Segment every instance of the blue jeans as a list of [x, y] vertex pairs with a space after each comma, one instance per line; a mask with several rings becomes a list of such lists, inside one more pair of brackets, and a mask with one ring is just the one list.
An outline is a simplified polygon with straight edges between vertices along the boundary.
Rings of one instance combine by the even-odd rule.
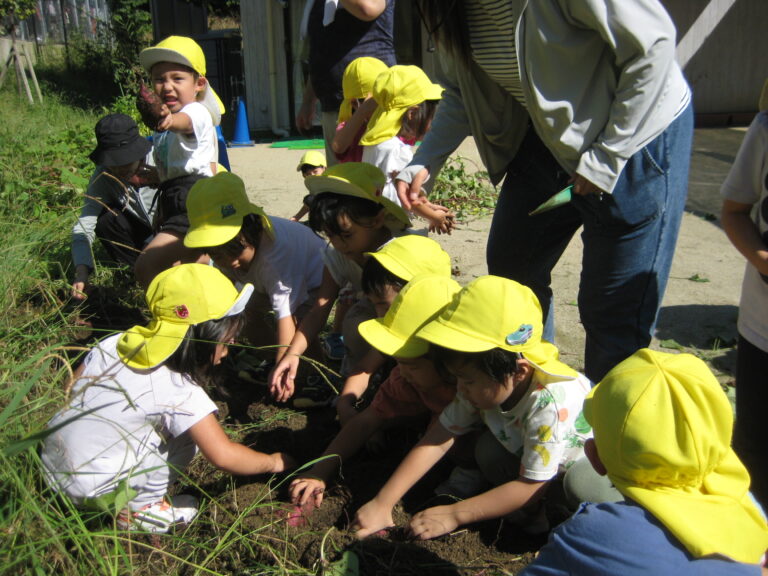
[[616, 364], [650, 343], [662, 298], [665, 290], [686, 198], [693, 128], [693, 114], [690, 106], [660, 135], [629, 159], [611, 195], [575, 196], [570, 204], [530, 218], [528, 213], [566, 185], [569, 177], [531, 129], [508, 170], [497, 204], [487, 245], [488, 273], [510, 278], [530, 287], [540, 300], [545, 318], [545, 338], [552, 339], [554, 331], [550, 312], [552, 297], [551, 272], [577, 229], [583, 225], [582, 237], [584, 246], [578, 302], [581, 320], [586, 332], [585, 374], [596, 383]]

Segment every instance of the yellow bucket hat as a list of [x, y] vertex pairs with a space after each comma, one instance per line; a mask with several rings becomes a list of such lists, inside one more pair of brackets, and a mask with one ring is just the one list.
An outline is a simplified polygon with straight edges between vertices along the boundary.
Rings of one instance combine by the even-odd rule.
[[414, 234], [409, 234], [392, 239], [377, 251], [366, 253], [366, 255], [376, 259], [383, 267], [396, 276], [406, 281], [410, 281], [415, 276], [421, 274], [437, 275], [450, 278], [451, 274], [451, 265], [450, 256], [436, 241], [425, 236]]
[[158, 274], [149, 285], [145, 298], [153, 318], [148, 326], [135, 326], [122, 334], [118, 341], [117, 350], [120, 357], [129, 367], [140, 369], [149, 369], [159, 365], [169, 358], [181, 344], [190, 326], [238, 314], [243, 311], [253, 291], [252, 284], [246, 284], [239, 293], [231, 282], [216, 268], [204, 264], [191, 263], [172, 267]]
[[382, 191], [385, 184], [385, 177], [379, 168], [370, 164], [361, 162], [348, 162], [331, 166], [320, 176], [309, 176], [304, 179], [305, 185], [313, 197], [323, 193], [333, 193], [361, 198], [375, 202], [383, 206], [387, 213], [387, 220], [395, 227], [401, 229], [410, 227], [411, 223], [407, 214], [401, 207], [382, 195]]
[[450, 277], [427, 274], [422, 274], [413, 278], [397, 295], [387, 313], [383, 318], [369, 320], [360, 324], [358, 329], [363, 338], [385, 355], [403, 358], [415, 358], [425, 355], [430, 347], [426, 341], [414, 336], [418, 329], [433, 318], [450, 303], [462, 287]]
[[317, 150], [309, 150], [303, 154], [297, 166], [297, 171], [301, 171], [303, 165], [308, 165], [318, 167], [318, 166], [327, 167], [327, 163], [325, 155], [321, 151]]
[[[191, 38], [180, 36], [170, 36], [160, 42], [156, 46], [144, 49], [139, 56], [140, 64], [147, 72], [151, 72], [152, 67], [156, 64], [162, 62], [171, 62], [184, 65], [191, 68], [202, 77], [206, 77], [206, 59], [201, 47]], [[214, 125], [220, 125], [221, 116], [226, 110], [224, 105], [209, 83], [206, 78], [207, 88], [201, 92], [201, 101], [211, 113], [214, 119]]]
[[240, 231], [245, 216], [253, 213], [260, 217], [265, 231], [274, 238], [274, 230], [270, 219], [261, 207], [250, 202], [246, 193], [243, 179], [230, 172], [221, 172], [211, 177], [197, 180], [191, 188], [186, 200], [186, 205], [190, 226], [184, 238], [184, 245], [191, 248], [205, 248], [219, 246], [234, 238]]
[[445, 348], [470, 353], [482, 352], [497, 348], [520, 353], [538, 368], [550, 374], [574, 378], [578, 376], [577, 372], [560, 361], [557, 347], [541, 339], [543, 328], [541, 307], [534, 293], [527, 287], [506, 278], [489, 275], [479, 278], [468, 284], [445, 310], [434, 320], [426, 325], [417, 333], [418, 337]]
[[585, 400], [584, 415], [593, 428], [598, 455], [608, 471], [608, 476], [619, 491], [645, 508], [667, 527], [695, 558], [719, 553], [740, 562], [756, 564], [768, 547], [768, 526], [748, 495], [750, 476], [730, 446], [733, 421], [732, 409], [721, 387], [704, 362], [689, 354], [671, 354], [642, 349], [613, 368]]
[[372, 94], [374, 82], [379, 75], [388, 69], [387, 65], [379, 59], [372, 57], [360, 57], [350, 62], [345, 69], [342, 79], [343, 100], [340, 107], [337, 123], [345, 122], [352, 116], [351, 99], [363, 99]]
[[438, 100], [442, 98], [443, 88], [438, 84], [432, 83], [424, 72], [418, 66], [407, 66], [397, 65], [391, 67], [377, 77], [373, 87], [373, 97], [379, 105], [369, 121], [367, 130], [361, 139], [360, 143], [365, 146], [378, 144], [398, 134], [402, 126], [402, 117], [407, 109], [428, 100]]

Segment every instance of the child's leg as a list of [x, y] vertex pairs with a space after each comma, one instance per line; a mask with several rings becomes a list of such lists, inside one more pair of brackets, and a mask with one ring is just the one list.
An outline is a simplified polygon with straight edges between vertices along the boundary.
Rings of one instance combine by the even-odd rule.
[[186, 263], [196, 261], [200, 255], [200, 250], [185, 247], [181, 236], [176, 233], [159, 232], [146, 247], [136, 261], [135, 268], [135, 275], [138, 282], [145, 291], [156, 275], [172, 266], [177, 262]]
[[129, 218], [122, 210], [109, 208], [104, 210], [98, 218], [95, 233], [112, 259], [117, 262], [134, 266], [136, 261], [147, 241], [153, 235], [150, 227], [134, 218]]
[[768, 435], [768, 421], [761, 412], [768, 402], [768, 388], [765, 375], [768, 371], [768, 353], [756, 347], [739, 334], [736, 374], [736, 417], [733, 441], [733, 446], [737, 454], [749, 471], [751, 478], [751, 490], [764, 509], [768, 509], [768, 463], [766, 459], [764, 442]]
[[575, 510], [581, 502], [620, 502], [624, 500], [623, 496], [613, 485], [608, 476], [601, 476], [596, 472], [586, 457], [575, 462], [566, 472], [563, 478], [563, 487], [568, 505], [571, 510]]

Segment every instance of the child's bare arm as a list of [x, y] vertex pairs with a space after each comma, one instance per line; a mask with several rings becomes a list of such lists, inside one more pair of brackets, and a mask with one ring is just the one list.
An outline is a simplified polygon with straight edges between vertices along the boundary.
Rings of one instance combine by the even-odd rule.
[[342, 464], [357, 453], [371, 436], [382, 426], [384, 420], [370, 407], [353, 417], [349, 422], [336, 436], [326, 449], [321, 458], [326, 457], [293, 481], [290, 486], [291, 501], [295, 504], [303, 506], [310, 498], [314, 498], [315, 507], [321, 505], [325, 486], [335, 475]]
[[302, 204], [302, 206], [298, 212], [292, 217], [290, 219], [297, 222], [301, 220], [301, 218], [309, 212], [309, 208], [306, 204]]
[[346, 122], [343, 128], [336, 131], [332, 144], [332, 148], [335, 154], [344, 154], [354, 142], [356, 136], [362, 127], [370, 118], [377, 106], [376, 100], [369, 97], [362, 103], [351, 117]]
[[723, 203], [721, 214], [722, 225], [729, 239], [739, 252], [763, 275], [768, 275], [768, 247], [762, 238], [756, 225], [750, 216], [752, 205], [739, 203], [726, 199]]
[[291, 343], [296, 333], [296, 323], [295, 318], [291, 315], [281, 318], [277, 320], [277, 331], [276, 338], [278, 346], [276, 349], [276, 363], [282, 359]]
[[283, 453], [268, 454], [255, 451], [241, 444], [231, 441], [224, 431], [213, 413], [211, 413], [198, 422], [189, 429], [191, 438], [199, 448], [205, 457], [216, 467], [232, 474], [245, 475], [271, 473], [279, 473], [295, 467], [295, 463], [292, 457]]
[[429, 429], [419, 443], [411, 450], [376, 496], [358, 511], [352, 528], [358, 538], [363, 538], [393, 525], [392, 510], [395, 505], [410, 488], [419, 480], [441, 459], [454, 443], [454, 435], [437, 421]]
[[353, 374], [348, 377], [345, 381], [336, 404], [337, 411], [342, 427], [348, 422], [357, 414], [354, 406], [366, 390], [370, 381], [371, 376], [383, 365], [385, 359], [383, 355], [375, 350], [370, 350], [360, 361]]
[[518, 479], [496, 487], [480, 495], [449, 505], [429, 508], [418, 513], [411, 519], [410, 528], [414, 536], [422, 540], [434, 538], [451, 532], [460, 526], [481, 521], [505, 516], [539, 499], [543, 493], [547, 482], [539, 482], [522, 479]]
[[184, 112], [171, 113], [164, 104], [164, 109], [168, 111], [158, 124], [156, 130], [159, 132], [170, 131], [183, 134], [190, 134], [194, 132], [193, 124], [189, 115]]

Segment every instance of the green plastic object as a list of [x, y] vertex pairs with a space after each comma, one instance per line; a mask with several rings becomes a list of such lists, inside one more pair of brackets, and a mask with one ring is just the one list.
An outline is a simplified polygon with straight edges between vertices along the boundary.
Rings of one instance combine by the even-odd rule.
[[332, 563], [323, 570], [323, 576], [359, 576], [359, 560], [355, 552], [348, 550], [343, 553], [341, 558], [335, 562]]
[[529, 216], [531, 216], [547, 212], [560, 206], [569, 203], [572, 198], [572, 190], [573, 186], [570, 185], [560, 191], [529, 213]]
[[306, 139], [304, 140], [286, 140], [274, 142], [269, 146], [272, 148], [302, 149], [325, 149], [325, 143], [323, 139]]

